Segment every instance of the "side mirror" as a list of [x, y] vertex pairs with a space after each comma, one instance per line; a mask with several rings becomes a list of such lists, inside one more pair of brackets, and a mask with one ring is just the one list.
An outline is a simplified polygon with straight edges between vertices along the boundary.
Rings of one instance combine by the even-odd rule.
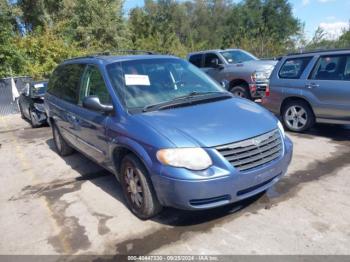
[[112, 105], [108, 105], [102, 104], [97, 96], [88, 96], [83, 99], [83, 107], [90, 109], [94, 111], [103, 112], [108, 113], [113, 111], [113, 107]]
[[25, 87], [21, 92], [25, 97], [26, 95], [26, 97], [30, 95], [30, 91], [29, 87]]
[[213, 58], [211, 61], [211, 65], [215, 68], [221, 69], [224, 67], [219, 63], [219, 59], [217, 58]]

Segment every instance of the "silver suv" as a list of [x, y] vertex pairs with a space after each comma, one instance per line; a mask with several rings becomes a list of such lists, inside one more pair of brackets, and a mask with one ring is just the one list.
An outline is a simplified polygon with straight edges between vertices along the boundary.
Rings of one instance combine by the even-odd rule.
[[253, 100], [259, 98], [263, 97], [268, 90], [269, 81], [269, 77], [277, 61], [271, 60], [261, 60], [246, 51], [238, 49], [227, 49], [223, 50], [219, 49], [217, 50], [211, 50], [192, 53], [188, 54], [187, 59], [218, 82], [222, 84], [225, 88], [235, 95], [238, 96]]
[[262, 104], [276, 114], [281, 115], [285, 127], [291, 131], [298, 132], [304, 131], [312, 127], [314, 123], [350, 124], [350, 49], [344, 50], [335, 50], [319, 51], [297, 54], [291, 54], [283, 58], [276, 66], [270, 78], [270, 94], [262, 99]]

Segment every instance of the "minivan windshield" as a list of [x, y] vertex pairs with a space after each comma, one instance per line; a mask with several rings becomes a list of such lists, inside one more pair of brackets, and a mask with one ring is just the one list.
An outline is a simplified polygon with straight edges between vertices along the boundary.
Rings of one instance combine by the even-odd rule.
[[204, 73], [200, 69], [181, 59], [173, 58], [153, 58], [151, 59], [140, 59], [113, 63], [107, 66], [107, 71], [110, 79], [115, 89], [128, 109], [142, 109], [153, 106], [158, 104], [162, 104], [173, 101], [178, 101], [190, 97], [197, 96], [202, 98], [215, 94], [228, 94], [221, 86], [211, 79]]
[[231, 64], [240, 63], [247, 62], [245, 61], [257, 60], [257, 58], [251, 54], [250, 53], [239, 50], [228, 50], [220, 52], [227, 62]]

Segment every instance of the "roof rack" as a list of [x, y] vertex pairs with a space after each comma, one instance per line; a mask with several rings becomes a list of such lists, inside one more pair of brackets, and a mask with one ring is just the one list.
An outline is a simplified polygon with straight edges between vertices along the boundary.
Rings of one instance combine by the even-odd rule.
[[110, 51], [107, 51], [98, 53], [88, 54], [83, 56], [75, 57], [66, 60], [72, 60], [84, 58], [94, 58], [100, 56], [107, 56], [119, 54], [140, 54], [153, 55], [158, 53], [152, 51], [138, 50], [114, 50]]
[[333, 49], [317, 49], [313, 50], [305, 51], [296, 52], [287, 54], [287, 56], [296, 55], [304, 54], [321, 53], [327, 52], [344, 51], [350, 51], [350, 46], [349, 48]]

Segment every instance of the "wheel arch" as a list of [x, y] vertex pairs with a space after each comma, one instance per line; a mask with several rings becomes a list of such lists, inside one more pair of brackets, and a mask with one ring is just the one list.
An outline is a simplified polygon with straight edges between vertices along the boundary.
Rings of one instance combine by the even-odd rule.
[[235, 79], [231, 80], [229, 86], [229, 90], [230, 90], [234, 87], [240, 85], [242, 85], [249, 90], [249, 84], [246, 80], [242, 79], [238, 78], [240, 79]]
[[150, 177], [151, 175], [151, 171], [149, 167], [151, 166], [152, 162], [148, 154], [143, 148], [142, 146], [134, 142], [128, 141], [129, 139], [123, 143], [119, 143], [114, 145], [111, 151], [111, 160], [112, 158], [114, 168], [117, 175], [118, 180], [119, 179], [121, 163], [122, 159], [128, 154], [132, 154], [136, 156], [141, 162], [144, 166]]
[[285, 107], [289, 102], [296, 101], [301, 101], [307, 104], [309, 107], [314, 116], [315, 116], [315, 114], [312, 106], [308, 100], [302, 97], [297, 96], [293, 96], [285, 98], [281, 104], [280, 109], [280, 114], [282, 117], [283, 111]]

